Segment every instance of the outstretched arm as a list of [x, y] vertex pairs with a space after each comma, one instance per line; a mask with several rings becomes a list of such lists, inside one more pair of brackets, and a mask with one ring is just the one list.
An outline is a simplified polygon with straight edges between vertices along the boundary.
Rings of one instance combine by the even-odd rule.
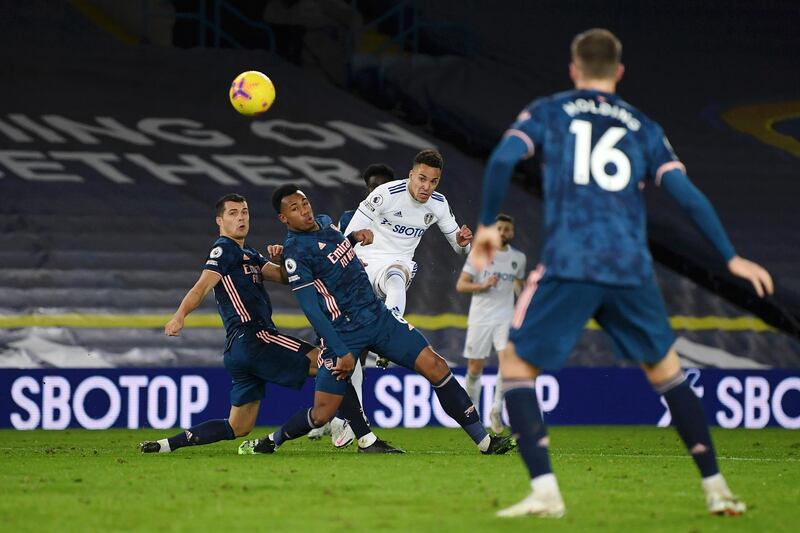
[[180, 305], [170, 321], [165, 326], [165, 334], [169, 336], [178, 336], [184, 325], [185, 317], [199, 307], [207, 295], [222, 278], [219, 274], [210, 270], [203, 270], [202, 274], [194, 286], [187, 292]]
[[708, 198], [693, 184], [685, 173], [678, 169], [667, 171], [661, 178], [661, 185], [677, 202], [687, 214], [705, 237], [709, 240], [726, 262], [729, 270], [733, 274], [749, 281], [753, 286], [757, 294], [762, 297], [773, 292], [773, 282], [769, 273], [758, 264], [738, 256]]
[[475, 283], [472, 275], [466, 272], [462, 272], [457, 282], [456, 287], [457, 292], [464, 293], [479, 293], [484, 292], [496, 285], [498, 280], [496, 276], [490, 276], [487, 280], [482, 283]]

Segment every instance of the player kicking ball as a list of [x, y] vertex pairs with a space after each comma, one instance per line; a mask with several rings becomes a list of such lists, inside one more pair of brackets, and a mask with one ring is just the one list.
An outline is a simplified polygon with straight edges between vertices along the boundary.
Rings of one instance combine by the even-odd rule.
[[[498, 355], [508, 342], [508, 334], [514, 308], [514, 298], [521, 293], [526, 269], [526, 256], [509, 244], [514, 237], [514, 219], [508, 215], [500, 213], [496, 218], [496, 226], [501, 239], [501, 246], [490, 265], [482, 271], [477, 271], [468, 257], [456, 285], [457, 292], [472, 294], [467, 323], [467, 331], [463, 355], [468, 361], [465, 389], [476, 407], [480, 405], [481, 391], [481, 378], [486, 360], [489, 356], [493, 346]], [[490, 417], [492, 431], [499, 433], [503, 431], [502, 416], [502, 379], [499, 371], [495, 383], [495, 392]]]
[[371, 245], [373, 232], [362, 230], [344, 236], [326, 215], [315, 217], [309, 200], [296, 186], [287, 185], [275, 190], [272, 201], [280, 220], [287, 225], [289, 231], [284, 247], [284, 264], [292, 289], [309, 321], [324, 342], [324, 349], [320, 356], [313, 407], [299, 411], [275, 432], [261, 439], [243, 441], [239, 453], [274, 453], [284, 442], [303, 436], [315, 427], [320, 427], [332, 418], [342, 402], [355, 361], [355, 355], [369, 348], [399, 365], [416, 371], [430, 382], [445, 412], [461, 426], [483, 454], [502, 454], [514, 447], [511, 437], [490, 436], [485, 430], [470, 399], [453, 375], [444, 359], [434, 352], [423, 335], [403, 319], [392, 312], [376, 297], [362, 265], [355, 253], [354, 244]]
[[549, 458], [549, 441], [533, 384], [542, 369], [560, 369], [589, 318], [594, 318], [611, 338], [618, 354], [640, 365], [653, 388], [666, 399], [676, 430], [700, 472], [708, 510], [719, 515], [743, 514], [747, 506], [732, 494], [718, 466], [714, 447], [701, 403], [685, 379], [678, 355], [672, 346], [675, 340], [655, 278], [647, 245], [645, 205], [642, 190], [646, 181], [663, 188], [674, 198], [725, 261], [730, 272], [751, 282], [759, 296], [773, 292], [773, 282], [766, 269], [737, 255], [708, 199], [688, 179], [684, 165], [677, 159], [660, 126], [614, 93], [623, 73], [620, 41], [608, 30], [592, 29], [573, 39], [570, 74], [576, 89], [536, 100], [523, 110], [490, 157], [484, 178], [481, 214], [472, 259], [477, 269], [487, 264], [500, 244], [497, 229], [490, 226], [506, 194], [513, 168], [518, 161], [542, 153], [545, 224], [541, 259], [544, 269], [532, 273], [517, 303], [509, 343], [500, 358], [507, 411], [520, 454], [530, 474], [532, 491], [524, 500], [498, 513], [502, 518], [530, 514], [560, 518], [566, 511]]
[[385, 302], [386, 306], [400, 316], [404, 315], [406, 303], [406, 291], [416, 274], [417, 266], [413, 259], [414, 253], [424, 233], [435, 223], [457, 253], [464, 255], [469, 254], [472, 231], [466, 226], [459, 226], [444, 195], [435, 191], [441, 180], [443, 157], [435, 150], [424, 150], [415, 155], [408, 179], [392, 181], [374, 189], [358, 207], [344, 232], [346, 234], [362, 229], [370, 229], [374, 235], [374, 242], [368, 247], [356, 246], [356, 254], [366, 265], [366, 272], [376, 295]]

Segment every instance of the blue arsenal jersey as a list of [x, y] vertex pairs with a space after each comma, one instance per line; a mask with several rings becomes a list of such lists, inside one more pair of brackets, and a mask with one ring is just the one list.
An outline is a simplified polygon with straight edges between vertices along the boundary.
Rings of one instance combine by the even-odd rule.
[[316, 290], [320, 307], [337, 331], [351, 331], [363, 328], [374, 322], [385, 307], [376, 297], [363, 267], [356, 255], [351, 242], [338, 230], [327, 215], [317, 215], [316, 220], [320, 227], [319, 231], [309, 232], [301, 232], [289, 231], [284, 247], [285, 266], [292, 291], [313, 285]]
[[660, 126], [616, 95], [592, 90], [572, 90], [537, 100], [525, 108], [506, 134], [519, 137], [528, 147], [528, 157], [539, 154], [543, 166], [544, 236], [541, 258], [547, 276], [627, 286], [639, 286], [651, 275], [652, 260], [647, 247], [645, 204], [642, 191], [647, 179], [658, 184], [663, 173], [678, 168], [685, 170], [675, 155]]
[[221, 236], [215, 242], [203, 267], [218, 274], [221, 278], [220, 282], [213, 288], [219, 312], [229, 337], [242, 324], [253, 322], [261, 322], [265, 328], [275, 329], [272, 319], [272, 308], [269, 296], [263, 285], [262, 267], [268, 260], [256, 250], [248, 246], [241, 247], [233, 240], [227, 237]]

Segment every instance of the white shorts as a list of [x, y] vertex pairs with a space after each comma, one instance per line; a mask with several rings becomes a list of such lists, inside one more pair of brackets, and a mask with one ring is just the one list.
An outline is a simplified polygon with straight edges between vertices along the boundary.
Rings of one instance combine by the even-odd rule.
[[385, 300], [386, 296], [386, 275], [390, 267], [397, 266], [403, 274], [406, 281], [406, 290], [410, 286], [417, 271], [417, 264], [412, 260], [405, 258], [397, 258], [388, 260], [364, 260], [368, 263], [365, 269], [371, 284], [375, 293], [380, 299]]
[[468, 359], [484, 359], [490, 356], [492, 347], [494, 347], [496, 353], [498, 353], [507, 346], [510, 326], [510, 322], [505, 322], [498, 324], [481, 324], [468, 326], [463, 356]]

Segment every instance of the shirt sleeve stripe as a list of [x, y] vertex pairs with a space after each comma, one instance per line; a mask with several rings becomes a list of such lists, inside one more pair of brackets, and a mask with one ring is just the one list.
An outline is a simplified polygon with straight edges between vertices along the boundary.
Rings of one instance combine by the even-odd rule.
[[655, 184], [660, 187], [662, 176], [667, 172], [678, 169], [686, 173], [686, 167], [682, 162], [678, 161], [671, 161], [661, 165], [657, 170], [655, 177]]
[[292, 290], [293, 291], [299, 290], [309, 286], [314, 285], [314, 281], [313, 281], [302, 285], [301, 286], [293, 287]]
[[374, 216], [370, 216], [367, 212], [363, 211], [359, 206], [358, 211], [361, 213], [365, 216], [370, 219], [370, 221], [374, 220]]
[[504, 137], [515, 136], [523, 141], [526, 145], [528, 149], [526, 154], [525, 159], [532, 157], [535, 153], [535, 146], [531, 138], [524, 132], [518, 129], [510, 129], [505, 132]]

